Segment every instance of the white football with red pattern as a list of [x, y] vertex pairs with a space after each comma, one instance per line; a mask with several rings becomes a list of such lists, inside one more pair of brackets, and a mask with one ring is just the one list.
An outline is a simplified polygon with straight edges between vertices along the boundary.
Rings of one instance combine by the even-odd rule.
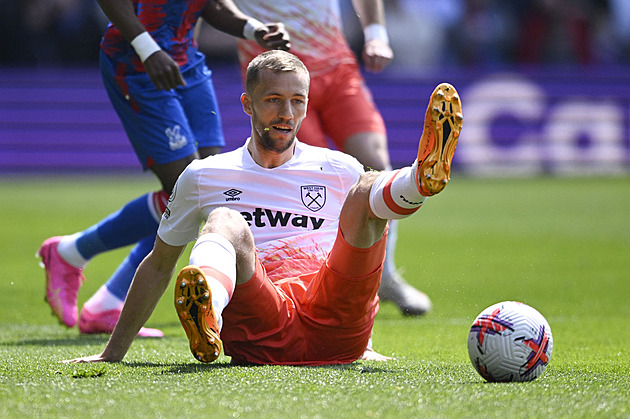
[[553, 345], [552, 333], [548, 323], [541, 313], [532, 307], [522, 303], [513, 301], [505, 301], [491, 306], [482, 311], [473, 322], [468, 337], [468, 350], [470, 359], [474, 367], [483, 378], [491, 382], [499, 382], [530, 381], [535, 379], [543, 373], [551, 357]]

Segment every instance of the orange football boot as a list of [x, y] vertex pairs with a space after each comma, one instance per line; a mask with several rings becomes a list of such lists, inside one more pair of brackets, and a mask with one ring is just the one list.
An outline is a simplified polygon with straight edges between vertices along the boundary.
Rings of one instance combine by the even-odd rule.
[[426, 111], [423, 132], [419, 143], [417, 163], [416, 183], [421, 194], [425, 196], [432, 196], [442, 191], [450, 179], [451, 162], [463, 124], [463, 118], [461, 100], [455, 88], [447, 83], [441, 83], [435, 89], [432, 94]]
[[213, 362], [219, 357], [222, 347], [216, 314], [212, 305], [212, 295], [203, 271], [199, 267], [191, 265], [182, 269], [179, 274], [175, 286], [175, 307], [182, 325], [189, 340], [191, 352], [196, 359], [202, 362]]

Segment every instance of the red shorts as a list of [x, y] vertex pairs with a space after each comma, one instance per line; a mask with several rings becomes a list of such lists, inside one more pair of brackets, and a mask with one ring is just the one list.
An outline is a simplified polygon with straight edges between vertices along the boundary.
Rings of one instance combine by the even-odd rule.
[[364, 132], [375, 132], [385, 135], [386, 131], [384, 121], [373, 101], [371, 93], [366, 86], [357, 64], [341, 64], [332, 71], [311, 78], [307, 116], [303, 121], [298, 133], [299, 140], [308, 144], [328, 148], [327, 136], [331, 139], [337, 149], [344, 151], [345, 140], [352, 135]]
[[232, 356], [232, 363], [307, 365], [342, 364], [353, 362], [362, 355], [367, 346], [378, 309], [377, 291], [379, 287], [385, 253], [386, 235], [378, 242], [368, 249], [355, 248], [347, 243], [339, 233], [327, 260], [317, 272], [272, 283], [258, 260], [254, 276], [249, 281], [236, 287], [233, 297], [223, 313], [223, 326], [221, 335], [226, 355]]

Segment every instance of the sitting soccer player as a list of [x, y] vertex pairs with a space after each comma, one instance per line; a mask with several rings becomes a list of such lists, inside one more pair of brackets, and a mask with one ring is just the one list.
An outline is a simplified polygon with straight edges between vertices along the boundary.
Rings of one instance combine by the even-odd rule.
[[288, 52], [270, 51], [257, 56], [248, 66], [245, 92], [241, 97], [243, 109], [251, 117], [252, 133], [244, 146], [234, 151], [193, 162], [180, 176], [162, 219], [154, 248], [139, 266], [115, 330], [102, 353], [65, 362], [121, 361], [170, 282], [177, 262], [187, 243], [196, 239], [189, 265], [179, 273], [175, 287], [175, 306], [195, 357], [204, 363], [216, 360], [223, 348], [235, 363], [310, 365], [350, 363], [360, 358], [368, 345], [378, 305], [377, 296], [385, 254], [388, 220], [407, 217], [419, 209], [427, 197], [440, 192], [449, 181], [451, 161], [462, 125], [460, 98], [451, 84], [440, 84], [431, 95], [416, 161], [412, 166], [393, 171], [364, 173], [362, 164], [347, 154], [302, 144], [295, 138], [306, 111], [310, 75], [300, 60]]

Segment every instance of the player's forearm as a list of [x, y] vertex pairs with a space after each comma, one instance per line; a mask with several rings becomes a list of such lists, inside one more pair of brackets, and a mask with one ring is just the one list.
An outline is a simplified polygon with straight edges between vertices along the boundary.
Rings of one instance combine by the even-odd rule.
[[353, 0], [353, 5], [360, 19], [363, 28], [364, 36], [364, 47], [362, 56], [364, 65], [367, 71], [377, 73], [382, 71], [393, 60], [393, 52], [389, 44], [389, 40], [385, 24], [385, 17], [383, 4], [382, 0]]
[[230, 0], [209, 0], [203, 12], [202, 17], [208, 24], [217, 29], [228, 34], [236, 37], [243, 38], [243, 30], [249, 16], [240, 11], [234, 3]]
[[385, 14], [382, 0], [352, 0], [353, 7], [360, 21], [363, 28], [373, 24], [385, 25]]
[[139, 266], [128, 293], [120, 318], [102, 355], [108, 361], [119, 361], [123, 359], [140, 329], [147, 322], [168, 285], [178, 258], [183, 248], [168, 248], [175, 249], [166, 256], [158, 251], [152, 251]]
[[97, 0], [103, 11], [113, 24], [121, 33], [126, 40], [130, 42], [140, 34], [146, 30], [140, 21], [137, 17], [131, 0]]

